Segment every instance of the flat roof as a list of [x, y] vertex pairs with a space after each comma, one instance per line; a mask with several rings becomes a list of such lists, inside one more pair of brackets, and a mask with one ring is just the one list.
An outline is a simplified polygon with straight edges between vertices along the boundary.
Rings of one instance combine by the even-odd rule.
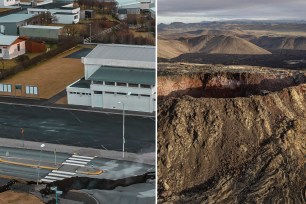
[[132, 61], [151, 62], [155, 63], [155, 46], [144, 46], [132, 45], [112, 44], [99, 44], [84, 58], [94, 58], [106, 60], [119, 60]]
[[3, 23], [21, 22], [31, 18], [36, 15], [33, 14], [11, 14], [6, 16], [0, 17], [0, 22]]
[[155, 85], [155, 70], [150, 69], [136, 68], [113, 67], [112, 67], [106, 66], [105, 67], [101, 67], [88, 78], [88, 80], [97, 81], [117, 82], [128, 83], [140, 84], [151, 85]]
[[88, 88], [89, 90], [91, 83], [91, 81], [90, 80], [86, 80], [83, 78], [81, 79], [75, 83], [70, 86], [70, 87], [79, 88]]
[[48, 26], [34, 25], [28, 25], [26, 26], [22, 26], [22, 28], [32, 28], [39, 29], [43, 29], [54, 30], [52, 29], [57, 30], [63, 28], [62, 26]]
[[14, 43], [19, 37], [20, 36], [8, 36], [0, 34], [0, 45], [8, 46]]
[[32, 8], [36, 9], [34, 8], [45, 9], [75, 9], [72, 7], [63, 7], [69, 5], [73, 2], [69, 3], [71, 2], [68, 2], [64, 3], [51, 3], [40, 5]]

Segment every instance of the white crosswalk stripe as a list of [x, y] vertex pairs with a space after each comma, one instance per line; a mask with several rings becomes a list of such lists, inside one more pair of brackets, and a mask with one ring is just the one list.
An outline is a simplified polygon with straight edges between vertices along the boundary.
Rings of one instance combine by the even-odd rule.
[[61, 164], [74, 166], [84, 167], [86, 165], [80, 164], [76, 164], [64, 162], [64, 163]]
[[50, 173], [47, 175], [61, 177], [66, 178], [70, 178], [73, 176], [60, 174], [54, 173]]
[[63, 180], [64, 178], [57, 177], [51, 176], [46, 176], [45, 179], [49, 179], [58, 180]]
[[71, 160], [67, 160], [64, 162], [72, 163], [83, 164], [87, 164], [88, 162], [77, 161]]
[[86, 159], [90, 159], [90, 160], [94, 159], [94, 157], [82, 156], [76, 155], [72, 155], [72, 157], [81, 158]]
[[74, 160], [81, 161], [90, 162], [92, 160], [87, 159], [83, 159], [71, 157], [70, 156], [69, 160]]
[[[49, 183], [73, 177], [73, 176], [77, 174], [74, 172], [65, 171], [57, 170], [52, 170], [51, 172], [42, 179], [40, 181], [45, 183]], [[77, 155], [73, 155], [67, 159], [62, 163], [62, 167], [63, 165], [67, 165], [74, 166], [83, 167], [87, 164], [92, 160], [95, 158], [93, 157], [83, 156]]]
[[49, 183], [54, 182], [56, 180], [45, 179], [41, 179], [42, 182]]
[[71, 172], [61, 171], [57, 170], [53, 170], [51, 171], [55, 173], [66, 174], [70, 175], [74, 175], [77, 173]]

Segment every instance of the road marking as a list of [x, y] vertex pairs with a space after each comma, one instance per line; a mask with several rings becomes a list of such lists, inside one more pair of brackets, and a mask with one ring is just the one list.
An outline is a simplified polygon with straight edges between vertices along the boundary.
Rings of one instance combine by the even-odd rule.
[[63, 171], [55, 170], [54, 170], [51, 172], [58, 173], [71, 175], [75, 175], [77, 173]]
[[58, 180], [63, 180], [65, 178], [56, 177], [50, 176], [46, 176], [45, 179], [49, 179]]
[[66, 178], [70, 178], [73, 176], [60, 174], [54, 173], [50, 173], [47, 175], [53, 176], [57, 176]]
[[71, 163], [82, 164], [86, 164], [89, 162], [84, 162], [71, 160], [66, 160], [65, 162]]
[[42, 179], [39, 181], [50, 183], [56, 181], [54, 180], [46, 179]]
[[90, 160], [94, 159], [94, 157], [82, 156], [76, 155], [72, 155], [72, 157], [74, 157], [86, 159], [90, 159]]
[[61, 164], [66, 165], [70, 165], [75, 166], [84, 167], [86, 165], [77, 164], [67, 163], [65, 162]]
[[86, 159], [82, 159], [78, 158], [70, 157], [69, 160], [73, 160], [84, 161], [90, 162], [91, 160]]

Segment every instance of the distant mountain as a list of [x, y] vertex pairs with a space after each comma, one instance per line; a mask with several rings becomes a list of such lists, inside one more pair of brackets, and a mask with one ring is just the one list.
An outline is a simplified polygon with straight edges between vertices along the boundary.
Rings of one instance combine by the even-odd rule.
[[271, 54], [270, 52], [244, 39], [235, 36], [217, 35], [203, 35], [198, 37], [186, 38], [180, 38], [177, 40], [158, 40], [158, 56], [164, 58], [173, 58], [185, 53], [194, 53], [217, 54], [245, 54], [254, 55]]
[[279, 37], [261, 36], [263, 37], [256, 38], [251, 40], [252, 43], [256, 44], [256, 45], [266, 49], [283, 49], [302, 50], [306, 50], [306, 37]]

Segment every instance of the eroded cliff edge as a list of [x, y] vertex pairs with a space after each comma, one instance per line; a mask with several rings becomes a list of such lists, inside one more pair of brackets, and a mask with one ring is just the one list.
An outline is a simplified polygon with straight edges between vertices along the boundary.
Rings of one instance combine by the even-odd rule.
[[306, 152], [305, 146], [306, 126], [306, 85], [305, 72], [290, 70], [273, 69], [258, 67], [230, 67], [211, 65], [170, 64], [159, 64], [158, 86], [160, 95], [158, 104], [158, 152], [159, 202], [190, 203], [305, 203], [305, 161], [304, 156]]

